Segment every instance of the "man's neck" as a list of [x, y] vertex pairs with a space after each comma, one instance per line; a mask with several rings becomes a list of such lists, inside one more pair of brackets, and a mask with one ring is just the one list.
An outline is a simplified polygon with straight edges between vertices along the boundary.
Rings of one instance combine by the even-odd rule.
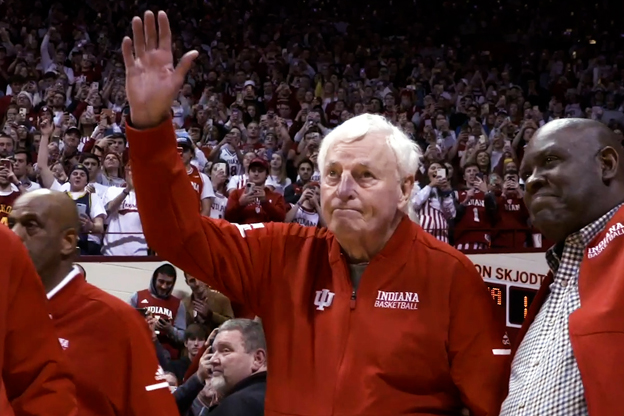
[[369, 236], [355, 236], [354, 238], [345, 240], [336, 237], [342, 249], [347, 256], [349, 263], [354, 264], [370, 262], [372, 258], [382, 250], [388, 242], [396, 230], [403, 217], [402, 213], [397, 212], [389, 228], [384, 232], [374, 232]]
[[27, 174], [25, 174], [18, 177], [19, 181], [26, 184], [31, 182]]
[[46, 293], [48, 293], [61, 283], [66, 276], [70, 273], [73, 268], [73, 263], [70, 261], [62, 261], [56, 268], [46, 271], [41, 272], [39, 273], [43, 283]]

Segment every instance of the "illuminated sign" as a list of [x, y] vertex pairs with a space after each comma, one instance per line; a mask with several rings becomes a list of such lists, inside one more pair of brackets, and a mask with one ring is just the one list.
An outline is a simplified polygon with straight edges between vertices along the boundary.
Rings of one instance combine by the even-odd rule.
[[493, 267], [480, 264], [474, 264], [483, 278], [496, 305], [502, 309], [506, 319], [506, 326], [510, 328], [520, 328], [526, 317], [530, 306], [533, 301], [542, 281], [546, 275], [502, 267]]

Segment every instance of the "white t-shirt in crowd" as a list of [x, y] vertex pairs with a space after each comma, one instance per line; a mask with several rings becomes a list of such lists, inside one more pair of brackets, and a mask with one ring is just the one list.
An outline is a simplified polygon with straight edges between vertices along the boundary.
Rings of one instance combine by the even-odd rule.
[[[65, 182], [64, 184], [61, 184], [55, 179], [50, 189], [61, 192], [69, 192], [71, 186], [69, 182]], [[106, 192], [109, 187], [101, 184], [97, 182], [92, 182], [89, 184], [93, 185], [97, 195], [102, 201]]]
[[284, 196], [284, 192], [285, 188], [291, 184], [291, 182], [290, 178], [286, 178], [284, 182], [281, 185], [279, 182], [279, 178], [272, 175], [269, 175], [269, 176], [266, 181], [265, 186], [270, 186], [274, 188], [274, 191]]
[[242, 189], [246, 184], [248, 180], [248, 175], [244, 174], [242, 175], [236, 175], [231, 177], [228, 183], [226, 188], [228, 192], [228, 193], [234, 190], [238, 189]]
[[212, 203], [210, 215], [210, 218], [219, 219], [223, 219], [225, 210], [227, 204], [228, 198], [216, 191], [215, 197]]
[[[118, 210], [110, 213], [106, 221], [108, 226], [104, 239], [102, 249], [102, 254], [108, 256], [143, 256], [147, 255], [148, 246], [143, 231], [136, 202], [136, 195], [134, 191], [130, 191], [121, 204]], [[102, 204], [105, 206], [113, 200], [123, 192], [125, 188], [117, 187], [111, 187], [107, 190]]]
[[297, 223], [303, 226], [317, 227], [319, 222], [319, 214], [315, 211], [309, 211], [304, 208], [299, 206], [293, 222]]

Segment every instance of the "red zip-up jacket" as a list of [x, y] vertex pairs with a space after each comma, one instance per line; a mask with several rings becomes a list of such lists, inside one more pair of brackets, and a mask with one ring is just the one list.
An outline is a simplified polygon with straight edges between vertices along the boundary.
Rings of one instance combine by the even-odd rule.
[[47, 302], [43, 287], [34, 267], [22, 242], [8, 227], [0, 225], [0, 304], [0, 416], [70, 416], [76, 414], [75, 388], [71, 380], [71, 375], [47, 308]]
[[423, 415], [458, 414], [465, 405], [476, 416], [497, 415], [506, 391], [509, 351], [503, 345], [503, 329], [494, 316], [494, 303], [481, 278], [467, 258], [449, 246], [438, 241], [405, 217], [383, 250], [371, 260], [363, 275], [357, 292], [353, 290], [346, 260], [335, 237], [327, 230], [280, 223], [238, 225], [201, 216], [193, 207], [194, 195], [181, 162], [176, 156], [176, 140], [170, 121], [156, 128], [143, 131], [129, 130], [130, 154], [138, 204], [144, 230], [150, 245], [163, 257], [237, 302], [243, 303], [262, 318], [268, 345], [268, 381], [265, 407], [266, 416], [305, 415]]
[[51, 314], [61, 343], [70, 362], [76, 384], [79, 411], [77, 416], [175, 416], [179, 410], [164, 378], [164, 372], [159, 366], [154, 345], [145, 320], [136, 310], [121, 300], [86, 282], [76, 267], [59, 285], [55, 294], [49, 293]]

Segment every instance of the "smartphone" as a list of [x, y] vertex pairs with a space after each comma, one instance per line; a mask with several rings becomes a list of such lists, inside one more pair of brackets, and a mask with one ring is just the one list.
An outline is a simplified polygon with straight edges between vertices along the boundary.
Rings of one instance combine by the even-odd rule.
[[90, 106], [87, 106], [87, 110], [86, 110], [88, 113], [93, 115], [94, 113], [94, 107], [92, 105], [88, 105]]
[[25, 108], [20, 108], [19, 111], [20, 116], [24, 118], [26, 117], [27, 113], [27, 109]]
[[468, 137], [468, 142], [466, 142], [470, 145], [474, 145], [476, 142], [476, 137], [472, 135]]
[[144, 317], [148, 316], [148, 309], [146, 308], [136, 308], [137, 311]]
[[213, 121], [212, 119], [208, 119], [207, 124], [209, 127], [213, 127]]
[[226, 172], [226, 164], [224, 163], [217, 163], [215, 167], [217, 172], [221, 171], [222, 172], [225, 174]]
[[13, 165], [11, 161], [11, 160], [2, 158], [4, 159], [0, 159], [0, 166], [10, 171], [12, 171], [12, 167]]
[[441, 180], [445, 179], [447, 175], [446, 170], [445, 168], [441, 168], [437, 170], [436, 174], [436, 178], [439, 180]]
[[253, 191], [254, 186], [252, 182], [251, 184], [250, 182], [245, 185], [245, 193], [247, 194], [251, 194]]
[[484, 178], [484, 174], [481, 172], [480, 172], [476, 174], [476, 177], [480, 179], [482, 182]]
[[487, 138], [483, 135], [481, 135], [478, 142], [480, 143], [478, 144], [486, 144], [487, 142]]
[[114, 114], [113, 110], [109, 109], [102, 109], [101, 112], [101, 114], [107, 117], [113, 117], [114, 115]]
[[87, 205], [82, 203], [76, 203], [77, 210], [80, 217], [83, 216], [87, 215]]
[[432, 127], [432, 123], [431, 119], [426, 119], [425, 122], [425, 126]]
[[99, 82], [92, 82], [91, 87], [91, 89], [95, 91], [99, 90]]

